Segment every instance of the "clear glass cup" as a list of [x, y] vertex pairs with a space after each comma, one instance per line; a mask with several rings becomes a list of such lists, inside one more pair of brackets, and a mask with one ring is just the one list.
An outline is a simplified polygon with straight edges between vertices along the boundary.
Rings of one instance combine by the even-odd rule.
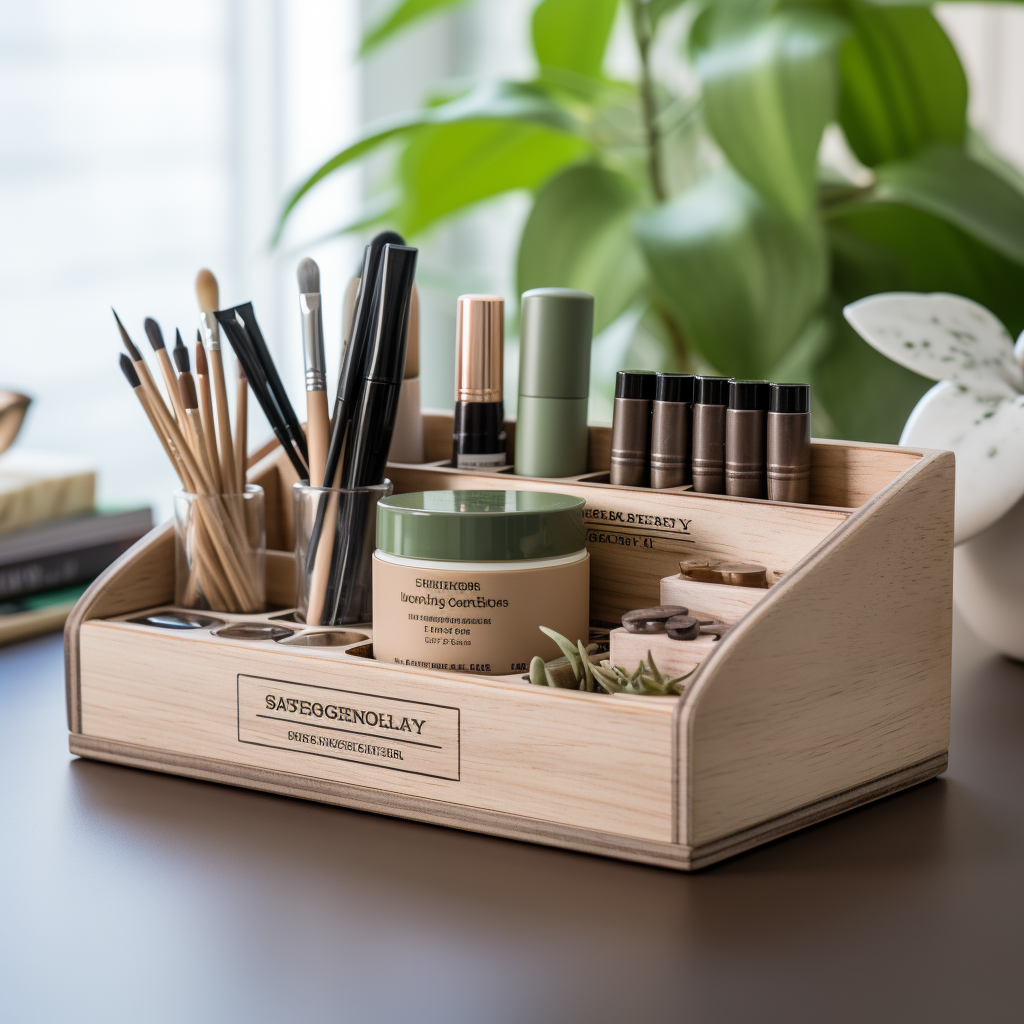
[[344, 625], [369, 622], [372, 617], [372, 556], [376, 546], [376, 503], [393, 492], [391, 481], [385, 480], [382, 484], [350, 489], [313, 487], [297, 483], [293, 485], [295, 537], [296, 602], [299, 616], [309, 625]]
[[176, 541], [176, 571], [175, 602], [178, 607], [194, 609], [250, 613], [264, 610], [266, 605], [266, 546], [264, 492], [260, 486], [248, 485], [244, 494], [199, 495], [179, 490], [174, 496], [174, 518]]

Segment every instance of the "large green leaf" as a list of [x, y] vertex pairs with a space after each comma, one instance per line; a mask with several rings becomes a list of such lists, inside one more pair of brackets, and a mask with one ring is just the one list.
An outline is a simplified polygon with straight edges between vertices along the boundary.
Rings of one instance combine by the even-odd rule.
[[710, 31], [704, 43], [694, 45], [697, 70], [701, 80], [706, 125], [737, 171], [793, 217], [804, 218], [814, 203], [816, 159], [824, 127], [835, 116], [836, 90], [835, 48], [847, 28], [842, 20], [825, 11], [794, 8], [765, 19], [747, 19], [720, 33]]
[[360, 47], [359, 56], [365, 56], [380, 45], [415, 22], [430, 15], [462, 5], [466, 0], [400, 0], [386, 15], [372, 26], [363, 37]]
[[1015, 336], [1024, 329], [1024, 268], [980, 242], [957, 227], [926, 212], [896, 204], [870, 204], [854, 208], [827, 224], [833, 256], [833, 289], [843, 305], [865, 296], [889, 291], [948, 292], [968, 297], [990, 309]]
[[949, 145], [933, 145], [910, 159], [883, 165], [876, 169], [878, 199], [897, 201], [943, 218], [1006, 256], [1024, 265], [1024, 195], [1002, 177], [972, 159], [962, 149]]
[[1024, 269], [946, 221], [922, 211], [895, 204], [864, 204], [830, 221], [828, 227], [833, 257], [833, 343], [812, 376], [816, 394], [827, 408], [838, 436], [894, 443], [899, 438], [904, 422], [931, 382], [881, 356], [857, 335], [839, 315], [839, 307], [864, 296], [890, 291], [949, 292], [969, 297], [990, 309], [1015, 334], [1024, 328]]
[[580, 132], [583, 126], [541, 88], [529, 83], [494, 82], [483, 84], [457, 99], [378, 122], [368, 127], [360, 138], [325, 163], [292, 192], [282, 211], [272, 240], [276, 244], [291, 211], [308, 191], [330, 174], [365, 155], [386, 142], [425, 126], [477, 121], [518, 122], [537, 125], [567, 134]]
[[543, 0], [535, 10], [532, 23], [533, 46], [541, 67], [550, 67], [593, 78], [600, 77], [606, 47], [619, 0]]
[[868, 167], [907, 157], [934, 142], [963, 143], [966, 124], [967, 85], [963, 69], [951, 41], [930, 12], [921, 8], [876, 6], [857, 0], [838, 0], [854, 31], [841, 48], [840, 123], [856, 156]]
[[632, 234], [632, 217], [637, 207], [637, 188], [627, 177], [593, 164], [571, 166], [547, 182], [538, 194], [520, 240], [517, 267], [517, 292], [539, 287], [563, 287], [580, 289], [595, 296], [595, 335], [617, 318], [634, 300], [646, 279], [646, 267]]
[[489, 120], [424, 126], [410, 140], [399, 161], [399, 176], [402, 188], [402, 201], [392, 215], [397, 228], [409, 235], [419, 232], [444, 216], [484, 199], [513, 189], [538, 187], [557, 170], [589, 153], [589, 145], [581, 139], [530, 124]]
[[768, 206], [750, 186], [726, 168], [637, 219], [636, 229], [654, 280], [684, 329], [687, 340], [720, 372], [745, 377], [762, 377], [780, 361], [824, 298], [828, 261], [823, 232], [816, 218], [797, 221]]

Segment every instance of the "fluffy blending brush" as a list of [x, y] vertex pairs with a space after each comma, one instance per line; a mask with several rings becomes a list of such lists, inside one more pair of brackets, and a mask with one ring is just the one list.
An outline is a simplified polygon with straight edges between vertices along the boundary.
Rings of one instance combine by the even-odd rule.
[[207, 456], [211, 464], [214, 482], [219, 493], [224, 493], [224, 485], [216, 445], [216, 433], [207, 359], [198, 330], [195, 352], [195, 379], [199, 398], [201, 419], [207, 448]]
[[155, 354], [162, 373], [175, 418], [179, 423], [184, 424], [184, 412], [179, 393], [176, 376], [166, 349], [161, 330], [157, 322], [151, 318], [146, 318], [144, 325], [145, 332]]
[[239, 492], [244, 489], [244, 478], [238, 478], [236, 473], [226, 385], [222, 358], [219, 325], [214, 314], [219, 304], [219, 290], [216, 278], [208, 269], [202, 268], [197, 275], [195, 286], [199, 306], [203, 341], [208, 356], [216, 402], [217, 434], [221, 478], [226, 491]]
[[298, 265], [297, 272], [303, 343], [307, 405], [307, 439], [309, 459], [309, 481], [312, 486], [321, 486], [325, 476], [329, 428], [320, 286], [320, 271], [315, 261], [305, 257]]

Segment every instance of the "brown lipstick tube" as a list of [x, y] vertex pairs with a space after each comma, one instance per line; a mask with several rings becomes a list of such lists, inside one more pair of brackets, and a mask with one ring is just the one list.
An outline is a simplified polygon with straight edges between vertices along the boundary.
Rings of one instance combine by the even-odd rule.
[[610, 484], [626, 486], [648, 486], [649, 480], [652, 406], [656, 391], [656, 374], [652, 371], [625, 370], [617, 371], [610, 456]]
[[769, 400], [769, 383], [761, 381], [733, 381], [729, 384], [729, 401], [726, 413], [726, 435], [725, 474], [726, 494], [752, 498], [765, 498], [767, 494], [766, 467], [766, 423]]
[[767, 420], [767, 495], [770, 500], [801, 503], [808, 503], [810, 494], [810, 384], [774, 384], [770, 385], [770, 399]]
[[694, 387], [692, 465], [693, 491], [705, 493], [725, 493], [725, 428], [729, 378], [705, 376], [696, 376]]
[[694, 376], [690, 374], [658, 373], [652, 418], [650, 469], [650, 487], [660, 489], [686, 485], [692, 483], [691, 447], [692, 411]]

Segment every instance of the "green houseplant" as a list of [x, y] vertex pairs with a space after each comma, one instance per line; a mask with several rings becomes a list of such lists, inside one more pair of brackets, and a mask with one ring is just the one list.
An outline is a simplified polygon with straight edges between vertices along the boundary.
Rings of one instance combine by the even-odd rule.
[[[880, 291], [953, 292], [986, 305], [1015, 334], [1024, 328], [1024, 180], [996, 157], [966, 123], [967, 83], [954, 46], [927, 6], [844, 0], [541, 0], [531, 14], [537, 73], [530, 81], [486, 81], [458, 95], [436, 95], [417, 111], [372, 126], [296, 188], [281, 214], [281, 227], [302, 197], [327, 175], [390, 142], [396, 144], [393, 191], [347, 231], [385, 222], [412, 237], [481, 201], [517, 188], [531, 191], [534, 202], [518, 245], [518, 289], [547, 285], [578, 287], [596, 295], [596, 331], [619, 322], [656, 340], [662, 365], [776, 380], [811, 380], [816, 398], [816, 434], [892, 442], [929, 382], [875, 352], [842, 320], [842, 306]], [[419, 18], [452, 9], [460, 0], [401, 0], [364, 38], [363, 52], [379, 47]], [[617, 17], [628, 21], [639, 57], [636, 81], [613, 80], [604, 73], [605, 53]], [[818, 162], [825, 129], [844, 140], [859, 174], [844, 176]], [[651, 58], [667, 39], [672, 41], [668, 63]]]

